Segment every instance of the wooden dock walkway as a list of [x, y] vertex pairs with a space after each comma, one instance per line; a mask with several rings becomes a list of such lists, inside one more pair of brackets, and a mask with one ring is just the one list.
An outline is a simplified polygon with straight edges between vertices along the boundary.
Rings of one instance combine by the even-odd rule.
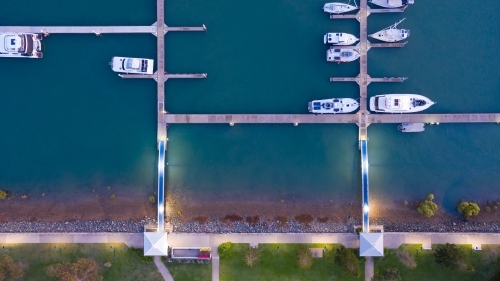
[[403, 123], [407, 122], [412, 123], [496, 123], [500, 122], [500, 113], [489, 113], [479, 114], [475, 113], [453, 114], [366, 114], [358, 113], [356, 114], [277, 114], [164, 114], [163, 122], [170, 124], [268, 124], [334, 124], [358, 124], [362, 121], [367, 126], [360, 126], [363, 130], [363, 136], [366, 136], [366, 127], [372, 123]]
[[129, 33], [149, 33], [157, 35], [158, 33], [164, 33], [171, 31], [206, 31], [206, 27], [204, 25], [200, 27], [171, 27], [164, 25], [158, 27], [156, 23], [150, 26], [0, 26], [0, 32], [40, 33], [57, 34], [96, 34]]
[[388, 48], [386, 47], [395, 48], [400, 48], [405, 46], [408, 42], [406, 41], [407, 42], [399, 43], [368, 43], [368, 47], [371, 48]]
[[94, 34], [117, 33], [155, 33], [157, 29], [153, 26], [0, 26], [0, 32], [38, 33], [71, 34]]
[[[198, 79], [207, 78], [207, 73], [187, 74], [165, 74], [164, 72], [163, 76], [164, 82], [169, 79], [174, 78], [180, 79], [193, 78]], [[118, 77], [119, 76], [126, 79], [153, 79], [157, 80], [158, 79], [158, 75], [157, 73], [149, 75], [150, 74], [118, 74]]]
[[[373, 78], [368, 75], [367, 76], [367, 83], [369, 84], [372, 82], [403, 82], [408, 79], [406, 78], [408, 77], [389, 77], [377, 78]], [[330, 82], [355, 82], [360, 83], [361, 80], [359, 76], [357, 77], [330, 77]]]

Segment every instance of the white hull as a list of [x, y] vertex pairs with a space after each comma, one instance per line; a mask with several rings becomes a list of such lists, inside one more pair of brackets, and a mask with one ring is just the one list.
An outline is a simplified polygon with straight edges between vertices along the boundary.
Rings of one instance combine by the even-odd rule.
[[356, 100], [349, 98], [335, 98], [331, 99], [315, 100], [308, 103], [308, 110], [310, 113], [321, 114], [330, 114], [345, 113], [349, 113], [354, 111], [359, 108], [359, 104]]
[[43, 35], [38, 33], [0, 33], [0, 57], [8, 57], [31, 58], [43, 58], [42, 47], [42, 43]]
[[337, 46], [341, 46], [341, 45], [345, 46], [355, 44], [359, 39], [353, 35], [352, 34], [344, 33], [327, 33], [324, 37], [324, 44], [329, 44]]
[[368, 36], [375, 39], [386, 42], [396, 42], [404, 40], [408, 38], [410, 34], [410, 31], [405, 29], [385, 29], [387, 30], [382, 30], [373, 34], [369, 35]]
[[360, 56], [359, 52], [357, 50], [349, 48], [331, 48], [327, 51], [326, 60], [329, 62], [335, 62], [339, 63], [344, 62], [350, 62], [355, 60], [359, 58]]
[[113, 57], [111, 62], [112, 70], [116, 72], [124, 73], [143, 74], [153, 74], [154, 60], [150, 59], [139, 58], [119, 57]]
[[369, 0], [369, 2], [382, 7], [387, 8], [400, 8], [414, 3], [414, 0]]
[[427, 109], [435, 103], [426, 97], [421, 95], [413, 94], [387, 94], [385, 95], [378, 95], [370, 98], [370, 111], [378, 112], [383, 113], [412, 113], [422, 111]]
[[326, 12], [332, 14], [336, 14], [345, 13], [357, 10], [359, 8], [358, 7], [351, 5], [343, 3], [338, 2], [335, 2], [331, 3], [326, 3], [323, 8], [324, 12]]

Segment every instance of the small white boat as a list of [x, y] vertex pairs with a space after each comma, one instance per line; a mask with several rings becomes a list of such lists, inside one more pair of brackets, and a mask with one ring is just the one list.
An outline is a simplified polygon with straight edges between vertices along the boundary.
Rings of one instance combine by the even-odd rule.
[[324, 37], [324, 44], [341, 45], [351, 45], [356, 43], [359, 39], [353, 35], [352, 34], [344, 33], [327, 33]]
[[139, 58], [119, 57], [113, 57], [111, 62], [112, 70], [116, 72], [126, 73], [143, 74], [153, 74], [154, 59]]
[[337, 2], [330, 2], [332, 3], [328, 3], [324, 4], [323, 11], [332, 14], [337, 14], [350, 12], [359, 9], [359, 8], [354, 1], [354, 7], [353, 5]]
[[43, 34], [35, 33], [0, 33], [0, 57], [10, 57], [33, 58], [43, 58], [42, 48], [42, 44]]
[[345, 48], [339, 49], [331, 48], [327, 51], [326, 60], [329, 62], [335, 62], [339, 63], [344, 62], [350, 62], [355, 60], [359, 58], [360, 56], [358, 50], [349, 48]]
[[402, 22], [406, 19], [402, 19], [402, 20], [382, 30], [368, 36], [375, 39], [386, 42], [396, 42], [401, 41], [408, 38], [410, 35], [410, 31], [406, 29], [399, 29], [395, 28]]
[[356, 100], [349, 98], [334, 98], [332, 99], [314, 100], [308, 103], [308, 110], [310, 113], [321, 114], [349, 113], [354, 111], [359, 108], [359, 104]]
[[412, 113], [422, 111], [427, 109], [435, 103], [426, 97], [421, 95], [413, 94], [387, 94], [385, 95], [378, 95], [370, 98], [370, 110], [375, 112], [388, 113]]
[[385, 8], [400, 8], [406, 6], [407, 6], [410, 4], [414, 4], [414, 0], [370, 0], [368, 1], [374, 4]]

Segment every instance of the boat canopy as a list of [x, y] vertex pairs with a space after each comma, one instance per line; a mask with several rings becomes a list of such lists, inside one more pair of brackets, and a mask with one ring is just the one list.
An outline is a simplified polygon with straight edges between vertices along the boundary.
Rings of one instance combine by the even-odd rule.
[[386, 0], [388, 1], [388, 5], [392, 6], [397, 7], [404, 5], [406, 1], [402, 0]]

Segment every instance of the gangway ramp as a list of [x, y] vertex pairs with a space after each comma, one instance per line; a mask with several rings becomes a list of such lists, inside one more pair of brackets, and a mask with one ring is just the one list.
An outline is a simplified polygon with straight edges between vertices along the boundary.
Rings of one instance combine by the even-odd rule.
[[369, 185], [368, 162], [367, 139], [360, 139], [361, 154], [362, 176], [362, 198], [363, 206], [362, 204], [363, 216], [363, 232], [369, 232]]
[[165, 199], [164, 192], [164, 181], [165, 159], [165, 140], [160, 140], [158, 144], [159, 155], [158, 160], [158, 190], [157, 192], [158, 196], [157, 200], [158, 204], [157, 206], [158, 212], [157, 211], [158, 217], [158, 227], [157, 232], [164, 232], [164, 216], [165, 210], [164, 197]]

